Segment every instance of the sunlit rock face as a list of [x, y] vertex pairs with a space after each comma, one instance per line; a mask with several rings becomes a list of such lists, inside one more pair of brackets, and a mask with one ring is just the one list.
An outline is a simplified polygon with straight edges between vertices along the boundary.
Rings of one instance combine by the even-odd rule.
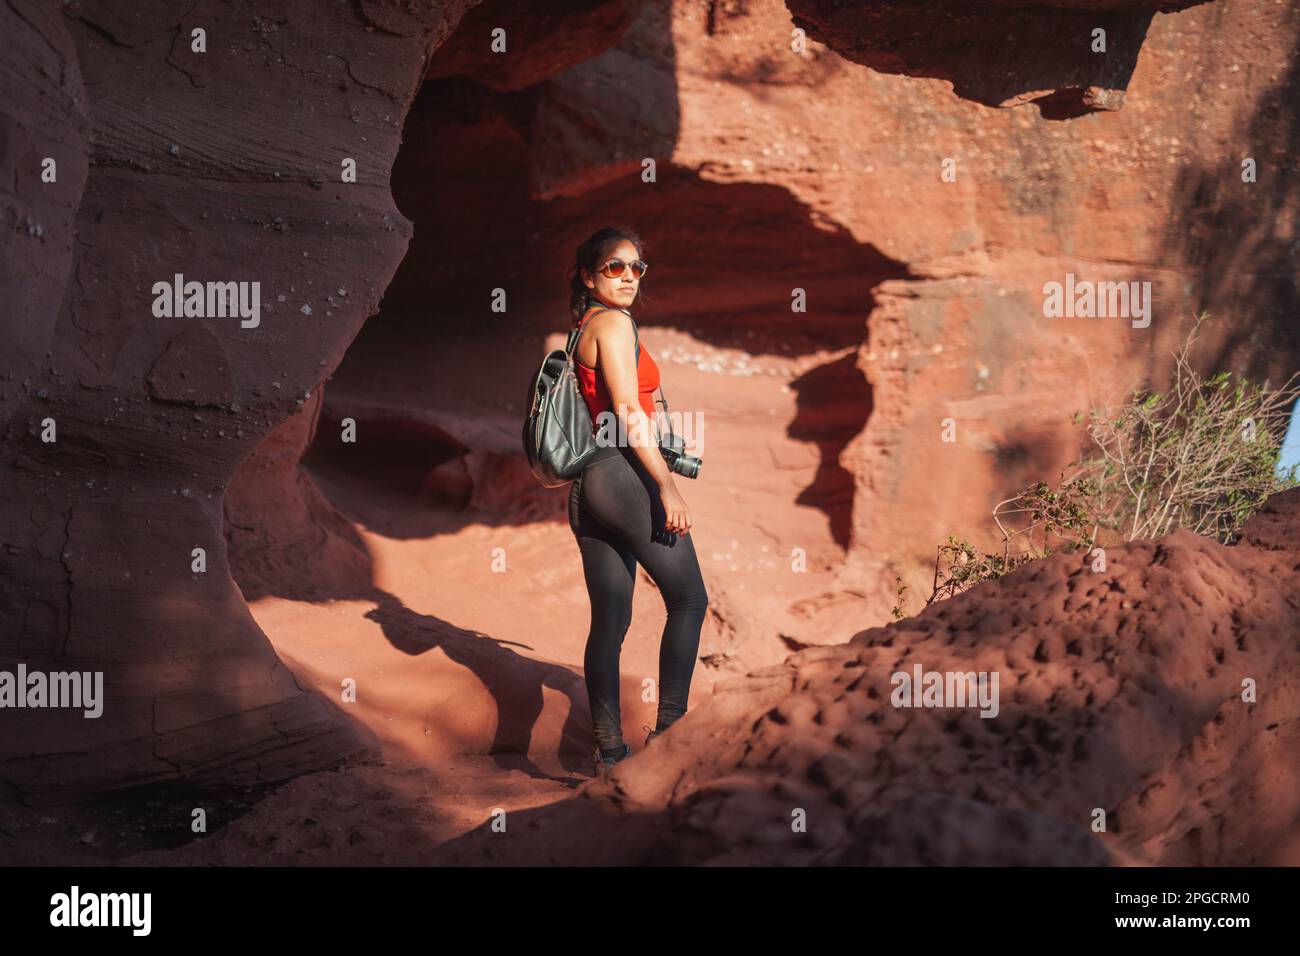
[[[0, 152], [6, 271], [0, 408], [6, 435], [0, 497], [0, 657], [36, 668], [105, 672], [105, 718], [56, 711], [7, 712], [0, 775], [30, 801], [70, 800], [149, 781], [262, 782], [326, 765], [365, 744], [330, 702], [302, 691], [272, 652], [244, 602], [262, 594], [365, 596], [369, 558], [296, 462], [310, 445], [323, 463], [344, 416], [375, 425], [390, 445], [417, 449], [411, 488], [510, 524], [561, 518], [562, 506], [530, 484], [517, 447], [523, 385], [569, 322], [563, 271], [575, 245], [600, 225], [628, 223], [644, 236], [653, 266], [635, 314], [675, 409], [707, 411], [706, 479], [691, 487], [692, 506], [708, 516], [711, 610], [701, 656], [722, 673], [771, 664], [805, 644], [837, 644], [888, 615], [899, 575], [919, 590], [935, 545], [956, 531], [976, 538], [994, 501], [1061, 468], [1080, 448], [1071, 413], [1145, 380], [1160, 382], [1195, 310], [1214, 314], [1200, 364], [1278, 380], [1296, 365], [1297, 14], [1282, 3], [992, 5], [874, 4], [854, 14], [807, 2], [573, 4], [560, 30], [517, 3], [331, 4], [118, 4], [80, 0], [53, 16], [22, 3], [3, 8], [9, 115]], [[1045, 288], [1070, 279], [1150, 283], [1149, 316], [1045, 316]], [[155, 314], [154, 285], [185, 281], [259, 283], [259, 319]], [[1105, 27], [1111, 53], [1091, 60], [1093, 27]], [[506, 28], [506, 56], [487, 53], [495, 26]], [[57, 160], [57, 182], [41, 181], [43, 158]], [[506, 313], [489, 309], [496, 288], [508, 293]], [[796, 548], [812, 573], [790, 573]]]
[[1046, 118], [1067, 118], [1091, 111], [1120, 109], [1154, 14], [1192, 7], [1208, 0], [999, 0], [976, 2], [933, 0], [899, 0], [851, 5], [817, 0], [787, 0], [795, 26], [848, 59], [882, 72], [948, 80], [956, 96], [1002, 108], [1037, 103]]
[[[1148, 20], [1122, 86], [1125, 108], [1067, 114], [1019, 94], [1053, 95], [1076, 81], [1026, 84], [995, 99], [1012, 110], [953, 95], [952, 83], [915, 70], [883, 72], [854, 61], [848, 43], [919, 44], [899, 5], [856, 5], [886, 18], [823, 40], [808, 26], [804, 52], [790, 48], [806, 4], [646, 2], [630, 26], [610, 32], [610, 48], [529, 86], [489, 79], [480, 55], [454, 67], [435, 62], [407, 123], [393, 191], [417, 233], [383, 303], [326, 389], [321, 419], [332, 442], [348, 413], [409, 428], [447, 500], [476, 501], [498, 518], [562, 520], [562, 502], [532, 497], [516, 451], [522, 386], [569, 325], [563, 270], [578, 242], [603, 224], [629, 224], [643, 236], [651, 266], [633, 313], [664, 371], [671, 407], [702, 412], [707, 420], [705, 470], [689, 491], [721, 558], [704, 658], [737, 667], [771, 662], [801, 644], [838, 642], [864, 616], [884, 621], [902, 577], [915, 601], [930, 578], [934, 548], [951, 534], [988, 535], [992, 504], [1036, 480], [1054, 481], [1082, 447], [1072, 414], [1147, 381], [1160, 385], [1196, 311], [1212, 312], [1196, 362], [1280, 381], [1297, 362], [1295, 208], [1296, 15], [1283, 6], [1222, 2], [1193, 5], [991, 5], [987, 17], [1044, 16], [1067, 34], [1074, 17], [1141, 16]], [[1051, 286], [1127, 282], [1141, 314], [1044, 314]], [[1006, 51], [974, 35], [992, 77]], [[818, 575], [790, 574], [796, 548]], [[555, 42], [585, 45], [589, 21]], [[492, 311], [495, 289], [506, 294], [506, 311]], [[925, 35], [960, 42], [957, 28]]]

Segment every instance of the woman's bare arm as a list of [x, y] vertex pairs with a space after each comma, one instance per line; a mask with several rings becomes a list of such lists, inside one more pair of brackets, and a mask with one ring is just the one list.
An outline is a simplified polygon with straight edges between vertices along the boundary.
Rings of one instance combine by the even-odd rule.
[[614, 314], [591, 331], [597, 343], [598, 365], [607, 386], [615, 412], [635, 453], [659, 487], [667, 518], [666, 530], [686, 534], [691, 524], [689, 511], [676, 489], [672, 474], [659, 448], [652, 420], [640, 406], [634, 335], [631, 319], [622, 314]]
[[625, 316], [618, 314], [610, 317], [592, 332], [597, 344], [598, 364], [611, 398], [613, 406], [630, 444], [660, 488], [672, 481], [672, 475], [658, 447], [650, 418], [646, 415], [639, 402], [639, 387], [635, 358], [635, 341], [631, 321]]

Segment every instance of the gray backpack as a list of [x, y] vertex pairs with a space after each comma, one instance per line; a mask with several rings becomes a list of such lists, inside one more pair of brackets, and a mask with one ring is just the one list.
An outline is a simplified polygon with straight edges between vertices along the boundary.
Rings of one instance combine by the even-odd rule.
[[[530, 409], [523, 424], [522, 441], [531, 471], [544, 487], [557, 487], [576, 479], [598, 449], [589, 408], [579, 389], [574, 361], [577, 342], [590, 320], [571, 331], [565, 349], [552, 350], [544, 359], [535, 377], [526, 405]], [[633, 320], [636, 359], [639, 364], [639, 337]], [[629, 311], [619, 308], [626, 314], [631, 318]]]

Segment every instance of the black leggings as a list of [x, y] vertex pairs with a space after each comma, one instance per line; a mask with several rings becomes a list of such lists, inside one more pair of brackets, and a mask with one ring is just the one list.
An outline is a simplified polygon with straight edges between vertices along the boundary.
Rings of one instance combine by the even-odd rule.
[[666, 516], [655, 482], [629, 446], [606, 446], [572, 484], [569, 499], [569, 522], [580, 549], [591, 606], [591, 625], [583, 661], [593, 726], [598, 746], [608, 750], [622, 744], [619, 658], [624, 637], [631, 622], [636, 563], [646, 568], [664, 598], [667, 615], [659, 652], [659, 699], [656, 729], [663, 730], [685, 714], [708, 599], [694, 545], [694, 531], [684, 536], [664, 531]]

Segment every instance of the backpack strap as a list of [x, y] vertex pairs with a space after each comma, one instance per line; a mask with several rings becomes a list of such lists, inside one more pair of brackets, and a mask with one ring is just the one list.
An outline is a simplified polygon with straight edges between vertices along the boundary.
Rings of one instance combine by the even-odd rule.
[[[620, 308], [605, 308], [600, 311], [620, 311], [626, 313], [633, 325], [636, 360], [638, 369], [640, 352], [639, 341], [639, 333], [635, 321], [627, 310]], [[581, 326], [570, 333], [569, 345], [567, 350], [571, 356], [578, 339], [587, 326], [585, 321]], [[664, 412], [666, 419], [668, 414], [668, 405], [663, 395], [662, 384], [656, 388], [661, 398], [656, 400], [656, 405], [662, 403], [664, 407]], [[673, 434], [670, 419], [668, 428], [669, 434]]]
[[[573, 356], [577, 342], [590, 320], [590, 318], [578, 327], [571, 331], [566, 350], [567, 355]], [[592, 317], [606, 311], [620, 311], [627, 315], [633, 324], [636, 361], [639, 366], [639, 335], [635, 321], [631, 318], [631, 314], [624, 309], [620, 308], [607, 307], [594, 314]]]

